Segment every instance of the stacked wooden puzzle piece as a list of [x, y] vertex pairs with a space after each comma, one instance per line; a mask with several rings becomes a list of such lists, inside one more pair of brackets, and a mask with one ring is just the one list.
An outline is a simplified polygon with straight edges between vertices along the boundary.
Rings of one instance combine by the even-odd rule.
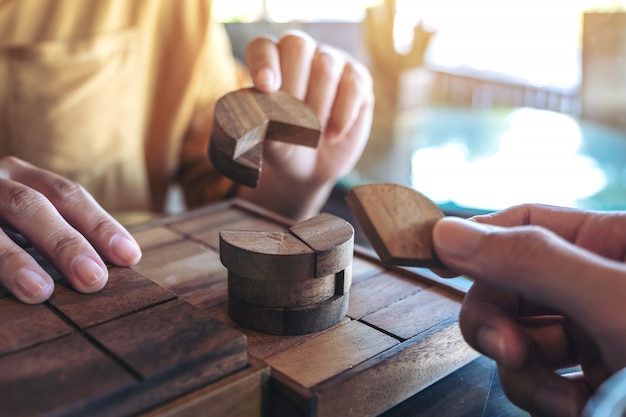
[[348, 308], [348, 294], [351, 282], [354, 236], [354, 230], [351, 224], [340, 218], [327, 213], [323, 213], [293, 226], [287, 231], [264, 231], [220, 230], [220, 260], [228, 270], [228, 290], [229, 312], [233, 320], [243, 326], [256, 331], [280, 335], [293, 335], [311, 333], [325, 329], [337, 323], [346, 315]]

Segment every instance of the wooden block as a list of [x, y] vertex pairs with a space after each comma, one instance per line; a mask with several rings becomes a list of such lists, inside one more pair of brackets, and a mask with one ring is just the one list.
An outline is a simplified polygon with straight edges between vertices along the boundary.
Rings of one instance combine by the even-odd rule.
[[323, 277], [296, 281], [279, 279], [273, 280], [258, 280], [248, 278], [229, 272], [228, 277], [228, 287], [229, 295], [244, 302], [264, 307], [289, 309], [323, 302], [336, 294], [336, 275], [334, 274]]
[[270, 372], [270, 368], [262, 362], [252, 360], [250, 366], [236, 373], [182, 397], [174, 401], [142, 415], [139, 417], [189, 417], [208, 416], [231, 417], [269, 417], [268, 405], [268, 396]]
[[[363, 362], [317, 385], [313, 391], [316, 417], [332, 417], [336, 416], [355, 417], [376, 416], [414, 395], [435, 382], [478, 357], [478, 353], [468, 346], [463, 339], [456, 321], [449, 321], [434, 327]], [[307, 410], [312, 407], [312, 403], [307, 403]]]
[[231, 272], [251, 279], [264, 280], [305, 280], [315, 276], [315, 252], [300, 240], [286, 232], [271, 232], [236, 230], [222, 230], [220, 234], [220, 258], [224, 266]]
[[[172, 219], [168, 226], [185, 234], [189, 235], [203, 232], [207, 230], [214, 230], [227, 227], [228, 225], [259, 218], [252, 213], [236, 207], [232, 208], [215, 212], [209, 211], [209, 213], [204, 215], [199, 215], [196, 211], [190, 212], [190, 216], [178, 219]], [[200, 214], [207, 210], [199, 210]], [[210, 209], [212, 206], [208, 206]]]
[[357, 321], [351, 321], [345, 324], [306, 341], [288, 350], [265, 359], [265, 362], [271, 366], [273, 370], [306, 388], [310, 388], [325, 380], [370, 358], [394, 346], [399, 345], [399, 341], [371, 327]]
[[45, 304], [33, 305], [28, 305], [24, 304], [12, 297], [7, 297], [0, 298], [0, 336], [0, 357], [10, 353], [66, 335], [72, 332], [72, 328], [54, 313]]
[[316, 255], [315, 268], [315, 276], [319, 277], [334, 274], [347, 268], [352, 264], [354, 245], [354, 230], [351, 224], [343, 219], [328, 213], [322, 213], [307, 220], [293, 226], [289, 229], [291, 233], [297, 237], [314, 250]]
[[118, 393], [136, 385], [137, 381], [114, 360], [96, 348], [79, 335], [75, 333], [46, 343], [0, 358], [0, 402], [3, 415], [25, 417], [56, 416], [92, 416], [100, 398], [113, 392]]
[[363, 321], [377, 328], [385, 329], [389, 333], [406, 340], [419, 334], [445, 321], [457, 318], [460, 311], [462, 300], [461, 296], [456, 295], [437, 287], [430, 287], [414, 294], [362, 318]]
[[117, 267], [109, 269], [109, 280], [107, 285], [99, 292], [97, 298], [90, 294], [81, 294], [70, 288], [65, 281], [56, 285], [55, 291], [48, 301], [66, 316], [83, 329], [151, 306], [160, 303], [176, 298], [175, 294], [157, 284], [130, 268]]
[[180, 296], [180, 290], [187, 285], [192, 285], [200, 279], [206, 284], [210, 284], [212, 275], [219, 274], [222, 278], [225, 277], [225, 270], [219, 259], [219, 253], [207, 248], [200, 244], [186, 240], [155, 249], [146, 251], [144, 255], [145, 259], [133, 267], [136, 271], [162, 286], [169, 289]]
[[269, 94], [260, 93], [251, 87], [232, 92], [219, 99], [216, 105], [209, 149], [209, 156], [215, 167], [226, 176], [245, 186], [256, 187], [262, 167], [263, 149], [264, 140], [271, 140], [316, 148], [321, 132], [321, 125], [315, 114], [306, 104], [290, 95], [281, 91]]
[[425, 196], [413, 189], [396, 184], [382, 183], [357, 186], [350, 190], [346, 198], [348, 203], [371, 243], [383, 262], [389, 264], [434, 268], [443, 267], [432, 247], [432, 231], [435, 224], [443, 215], [438, 206]]
[[[177, 385], [188, 384], [192, 386], [203, 382], [207, 382], [244, 367], [247, 363], [245, 338], [237, 332], [223, 325], [202, 311], [179, 299], [168, 302], [113, 321], [90, 328], [87, 332], [110, 351], [125, 362], [144, 379], [169, 376], [174, 370], [176, 374], [187, 374]], [[223, 361], [215, 360], [224, 357]]]
[[266, 307], [244, 302], [229, 295], [228, 302], [229, 313], [235, 322], [247, 328], [261, 332], [278, 335], [296, 335], [317, 332], [325, 329], [339, 322], [346, 314], [348, 307], [348, 294], [332, 296], [323, 302], [308, 306], [291, 309]]
[[428, 286], [396, 273], [386, 272], [358, 282], [353, 285], [350, 290], [350, 306], [347, 314], [354, 320], [358, 320], [365, 316], [370, 314], [426, 288]]
[[135, 231], [132, 234], [140, 246], [143, 251], [184, 239], [184, 235], [175, 231], [170, 228], [161, 226], [152, 228]]

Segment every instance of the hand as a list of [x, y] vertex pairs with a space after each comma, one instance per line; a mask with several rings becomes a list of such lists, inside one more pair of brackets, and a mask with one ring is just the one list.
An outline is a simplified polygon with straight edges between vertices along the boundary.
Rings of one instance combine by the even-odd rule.
[[[446, 217], [436, 224], [433, 235], [436, 253], [450, 270], [473, 278], [475, 282], [464, 300], [459, 323], [464, 336], [471, 346], [496, 361], [504, 389], [512, 402], [536, 415], [565, 416], [579, 415], [588, 399], [603, 381], [626, 366], [626, 264], [626, 213], [587, 212], [546, 206], [524, 205], [486, 216], [478, 216], [469, 221]], [[580, 365], [583, 373], [574, 378], [557, 375], [554, 370]]]
[[267, 38], [257, 38], [250, 43], [247, 50], [247, 62], [254, 85], [260, 91], [270, 93], [280, 89], [307, 103], [319, 117], [323, 130], [322, 137], [317, 149], [280, 143], [265, 142], [263, 169], [256, 189], [242, 189], [241, 196], [294, 218], [304, 218], [320, 209], [332, 187], [339, 178], [350, 172], [360, 157], [370, 132], [374, 100], [371, 76], [366, 68], [344, 52], [330, 46], [317, 44], [309, 35], [298, 32], [290, 32], [276, 42]]
[[96, 292], [105, 286], [108, 278], [107, 266], [100, 257], [99, 253], [112, 263], [122, 266], [130, 266], [138, 262], [141, 256], [140, 248], [129, 233], [100, 207], [84, 189], [75, 183], [50, 172], [35, 167], [14, 157], [5, 157], [0, 159], [0, 252], [0, 283], [17, 298], [26, 303], [39, 303], [48, 299], [54, 290], [54, 281], [35, 260], [17, 243], [17, 239], [25, 239], [53, 264], [75, 289], [84, 293]]

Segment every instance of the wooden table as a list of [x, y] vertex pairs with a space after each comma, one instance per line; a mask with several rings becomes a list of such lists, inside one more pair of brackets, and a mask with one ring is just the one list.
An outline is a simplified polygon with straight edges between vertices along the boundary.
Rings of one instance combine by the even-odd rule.
[[[135, 226], [130, 230], [143, 248], [144, 258], [135, 268], [111, 268], [111, 282], [100, 294], [82, 295], [69, 290], [57, 273], [57, 289], [50, 302], [38, 307], [18, 304], [11, 296], [0, 294], [0, 317], [9, 317], [11, 307], [37, 315], [34, 310], [43, 307], [52, 318], [69, 326], [43, 339], [0, 352], [0, 405], [10, 400], [5, 390], [20, 394], [23, 381], [2, 374], [3, 369], [15, 372], [16, 357], [25, 366], [35, 367], [34, 349], [46, 349], [43, 361], [57, 354], [52, 343], [73, 345], [78, 353], [84, 345], [121, 369], [103, 383], [101, 373], [113, 368], [98, 361], [100, 368], [89, 369], [90, 361], [76, 362], [81, 372], [63, 371], [80, 354], [67, 351], [55, 365], [55, 372], [69, 372], [76, 381], [99, 380], [95, 394], [72, 389], [53, 414], [40, 407], [24, 407], [31, 411], [11, 415], [81, 415], [75, 410], [112, 410], [108, 415], [177, 416], [217, 415], [222, 416], [375, 416], [386, 412], [396, 416], [402, 406], [420, 398], [419, 393], [436, 387], [479, 356], [462, 340], [457, 321], [463, 293], [408, 269], [381, 266], [375, 254], [359, 247], [355, 251], [349, 313], [339, 324], [318, 333], [296, 336], [275, 336], [254, 332], [236, 325], [227, 314], [227, 271], [219, 259], [219, 230], [283, 230], [291, 225], [287, 220], [235, 199], [183, 214]], [[38, 389], [54, 391], [59, 374], [30, 371], [28, 382], [36, 381]], [[15, 402], [20, 408], [28, 401], [35, 404], [40, 397], [28, 392]], [[3, 334], [21, 328], [16, 318], [14, 324], [0, 324]], [[113, 310], [121, 305], [125, 308], [104, 319], [99, 312]], [[145, 315], [158, 317], [143, 322]]]

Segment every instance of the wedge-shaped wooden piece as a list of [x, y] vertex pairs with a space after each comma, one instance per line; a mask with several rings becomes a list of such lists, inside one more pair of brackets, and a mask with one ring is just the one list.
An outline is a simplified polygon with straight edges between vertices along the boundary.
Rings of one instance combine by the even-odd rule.
[[220, 259], [223, 265], [231, 272], [250, 279], [261, 280], [306, 280], [314, 277], [315, 265], [315, 252], [300, 240], [287, 232], [275, 231], [277, 232], [232, 230], [221, 230], [220, 235]]
[[443, 215], [438, 206], [424, 195], [413, 189], [401, 185], [388, 183], [379, 183], [356, 186], [349, 191], [346, 198], [349, 206], [359, 222], [373, 247], [383, 262], [389, 264], [424, 267], [430, 268], [443, 266], [433, 250], [432, 243], [432, 231], [435, 224]]
[[351, 224], [343, 219], [328, 213], [320, 213], [320, 214], [291, 227], [290, 232], [301, 240], [314, 250], [316, 254], [315, 271], [315, 277], [321, 277], [336, 273], [350, 267], [352, 263], [354, 246], [354, 230]]
[[321, 126], [317, 117], [305, 103], [282, 91], [269, 94], [261, 93], [251, 87], [232, 92], [219, 99], [216, 105], [208, 155], [215, 167], [226, 176], [245, 186], [256, 187], [262, 166], [264, 140], [271, 140], [316, 148], [321, 132]]

